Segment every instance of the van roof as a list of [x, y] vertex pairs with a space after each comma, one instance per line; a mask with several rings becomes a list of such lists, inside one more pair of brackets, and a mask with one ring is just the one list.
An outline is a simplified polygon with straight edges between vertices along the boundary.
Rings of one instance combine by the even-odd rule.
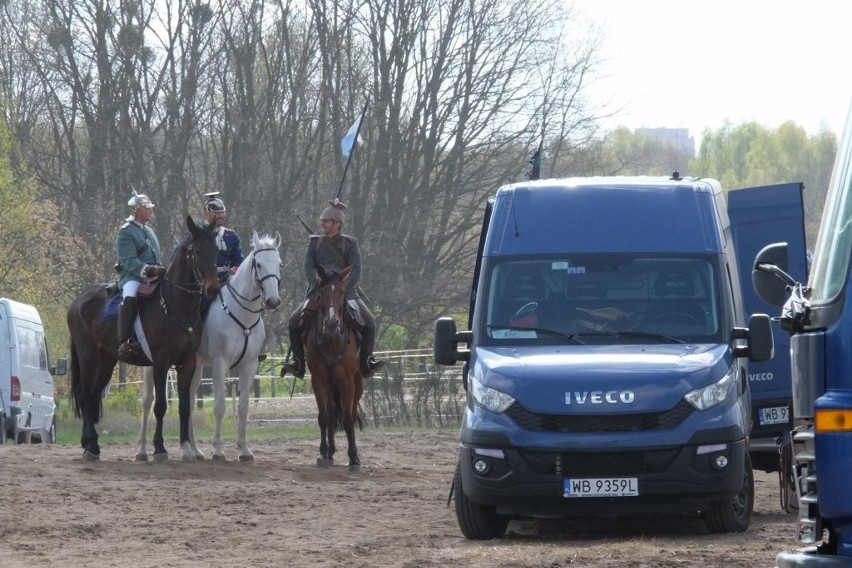
[[34, 306], [6, 298], [0, 298], [0, 303], [7, 306], [6, 312], [12, 317], [29, 321], [35, 323], [41, 324], [42, 321], [38, 312]]
[[718, 181], [710, 179], [674, 179], [666, 177], [637, 176], [633, 177], [600, 177], [539, 180], [502, 186], [497, 192], [485, 248], [485, 256], [525, 254], [620, 252], [720, 252], [722, 248], [722, 228], [719, 223], [728, 220], [724, 211], [720, 220], [716, 214], [716, 203], [721, 202], [721, 186]]

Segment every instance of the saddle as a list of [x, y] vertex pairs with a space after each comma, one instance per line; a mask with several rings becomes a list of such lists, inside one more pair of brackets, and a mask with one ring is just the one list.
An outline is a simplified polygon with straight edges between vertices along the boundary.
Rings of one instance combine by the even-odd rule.
[[[347, 302], [344, 314], [344, 322], [353, 330], [359, 334], [359, 340], [361, 331], [365, 326], [365, 322], [362, 315], [359, 311], [355, 311]], [[312, 298], [305, 301], [301, 313], [301, 317], [299, 321], [299, 326], [303, 334], [305, 329], [304, 324], [307, 318], [311, 316], [319, 307], [319, 299]]]
[[[104, 285], [107, 294], [108, 300], [105, 304], [101, 316], [103, 321], [117, 318], [118, 309], [123, 299], [120, 288], [116, 282]], [[154, 277], [150, 278], [146, 278], [140, 286], [137, 292], [140, 304], [153, 295], [160, 282], [161, 277]]]

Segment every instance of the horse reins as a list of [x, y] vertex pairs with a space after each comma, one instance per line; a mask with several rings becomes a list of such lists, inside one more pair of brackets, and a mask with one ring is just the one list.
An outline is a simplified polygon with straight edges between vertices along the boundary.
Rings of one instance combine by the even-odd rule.
[[[231, 370], [240, 364], [247, 350], [248, 343], [248, 339], [253, 329], [260, 323], [262, 310], [267, 309], [262, 293], [262, 282], [268, 278], [276, 278], [280, 288], [280, 279], [277, 274], [270, 273], [261, 278], [258, 276], [255, 258], [260, 252], [273, 251], [277, 249], [270, 248], [257, 250], [252, 252], [252, 273], [260, 291], [257, 296], [251, 299], [246, 298], [240, 294], [234, 289], [229, 280], [225, 284], [240, 307], [246, 311], [257, 315], [256, 321], [250, 326], [244, 325], [229, 309], [223, 297], [221, 287], [219, 291], [219, 298], [222, 310], [243, 330], [244, 342], [241, 354], [235, 363], [229, 367]], [[256, 310], [250, 308], [243, 304], [241, 300], [250, 303], [260, 300], [260, 308]]]
[[[199, 295], [199, 299], [203, 292], [203, 272], [198, 269], [194, 252], [193, 243], [188, 243], [186, 253], [186, 259], [192, 268], [195, 279], [195, 290], [190, 286], [179, 283], [173, 281], [164, 274], [161, 279], [171, 286], [186, 293], [194, 295]], [[171, 318], [179, 327], [181, 327], [190, 334], [194, 331], [194, 326], [200, 322], [201, 318], [200, 312], [196, 311], [196, 318], [192, 324], [186, 325], [168, 310], [163, 294], [161, 292], [160, 297], [160, 304], [165, 314]]]

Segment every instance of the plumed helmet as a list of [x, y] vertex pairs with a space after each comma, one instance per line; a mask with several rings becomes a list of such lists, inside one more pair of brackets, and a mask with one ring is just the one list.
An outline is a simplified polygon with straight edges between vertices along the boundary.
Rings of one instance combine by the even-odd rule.
[[224, 203], [220, 197], [219, 199], [219, 192], [213, 192], [204, 194], [205, 198], [205, 208], [213, 212], [225, 212], [226, 210]]
[[335, 220], [341, 222], [341, 224], [345, 224], [345, 215], [344, 211], [348, 207], [336, 198], [333, 200], [329, 200], [328, 205], [323, 211], [320, 216], [320, 220]]
[[131, 212], [134, 212], [140, 207], [152, 208], [156, 206], [147, 195], [143, 194], [139, 194], [134, 190], [134, 194], [129, 200], [127, 204]]

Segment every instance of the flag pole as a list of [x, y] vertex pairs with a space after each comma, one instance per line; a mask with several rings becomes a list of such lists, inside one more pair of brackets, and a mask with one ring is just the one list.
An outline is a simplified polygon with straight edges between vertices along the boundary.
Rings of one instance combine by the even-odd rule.
[[358, 122], [352, 147], [349, 153], [335, 198], [338, 199], [341, 193], [349, 165], [356, 148], [360, 130], [369, 105], [369, 96], [368, 96]]

